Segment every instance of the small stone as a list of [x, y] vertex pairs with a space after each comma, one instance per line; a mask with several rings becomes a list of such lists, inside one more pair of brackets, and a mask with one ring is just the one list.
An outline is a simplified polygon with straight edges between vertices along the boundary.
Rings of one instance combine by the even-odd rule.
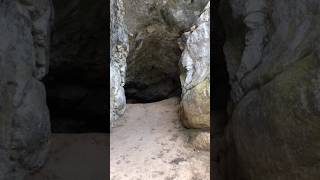
[[190, 140], [192, 145], [195, 149], [202, 150], [204, 150], [209, 151], [210, 149], [210, 132], [198, 132], [192, 135]]

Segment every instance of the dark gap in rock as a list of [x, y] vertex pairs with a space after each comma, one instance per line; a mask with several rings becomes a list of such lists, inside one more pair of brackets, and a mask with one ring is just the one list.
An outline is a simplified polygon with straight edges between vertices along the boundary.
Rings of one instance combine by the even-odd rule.
[[[170, 79], [166, 79], [168, 80], [163, 80], [162, 84], [156, 84], [148, 86], [136, 86], [138, 85], [132, 83], [130, 84], [126, 84], [125, 87], [125, 91], [127, 102], [132, 104], [137, 103], [150, 103], [159, 101], [173, 97], [180, 97], [181, 93], [181, 89], [179, 85], [177, 84], [181, 82], [175, 82]], [[163, 86], [163, 88], [159, 88], [159, 86]]]
[[[136, 41], [132, 40], [130, 48], [131, 47], [127, 61], [127, 74], [125, 87], [125, 92], [127, 103], [148, 103], [155, 102], [174, 97], [180, 97], [181, 93], [181, 86], [179, 76], [180, 75], [179, 68], [179, 60], [182, 53], [178, 46], [177, 40], [175, 41], [171, 39], [167, 40], [159, 35], [155, 35], [142, 37], [146, 39]], [[141, 47], [137, 49], [133, 43], [139, 43]], [[167, 31], [162, 33], [168, 33]]]
[[68, 1], [54, 0], [55, 18], [51, 38], [50, 66], [48, 75], [42, 80], [45, 84], [47, 93], [47, 103], [50, 111], [51, 127], [53, 133], [72, 133], [109, 132], [109, 128], [106, 117], [106, 112], [108, 100], [106, 94], [108, 86], [106, 72], [107, 65], [106, 48], [106, 43], [107, 35], [105, 29], [105, 2], [102, 0], [92, 3], [89, 1]]
[[213, 43], [213, 51], [214, 51], [211, 63], [212, 63], [213, 83], [212, 90], [213, 88], [213, 133], [214, 131], [213, 140], [214, 148], [213, 152], [214, 170], [214, 175], [215, 179], [224, 179], [223, 168], [220, 163], [220, 155], [223, 148], [223, 140], [224, 130], [227, 124], [228, 120], [228, 113], [227, 109], [230, 98], [230, 92], [229, 77], [227, 69], [227, 65], [225, 56], [223, 48], [225, 41], [225, 36], [226, 36], [221, 19], [219, 15], [219, 5], [220, 1], [218, 0], [213, 7], [213, 21], [214, 35], [212, 39]]

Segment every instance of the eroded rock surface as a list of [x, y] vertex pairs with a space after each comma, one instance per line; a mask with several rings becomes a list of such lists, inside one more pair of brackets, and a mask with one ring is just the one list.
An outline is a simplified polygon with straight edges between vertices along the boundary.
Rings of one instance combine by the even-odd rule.
[[182, 87], [181, 112], [181, 119], [184, 125], [189, 128], [210, 128], [210, 2], [209, 2], [200, 17], [192, 28], [190, 32], [186, 32], [180, 40], [180, 45], [183, 51], [180, 62], [181, 70], [180, 80]]
[[46, 74], [48, 69], [49, 49], [49, 32], [53, 10], [50, 0], [37, 1], [33, 0], [4, 0], [0, 2], [0, 97], [0, 180], [22, 180], [27, 173], [36, 169], [43, 165], [48, 151], [48, 138], [50, 131], [49, 112], [46, 103], [46, 94], [44, 86], [39, 80]]
[[128, 26], [130, 49], [129, 55], [127, 61], [128, 68], [126, 78], [126, 91], [127, 97], [147, 102], [161, 100], [173, 96], [180, 96], [180, 91], [179, 72], [178, 65], [181, 52], [176, 42], [182, 33], [189, 29], [199, 16], [208, 1], [208, 0], [189, 1], [181, 0], [152, 0], [148, 1], [142, 0], [133, 0], [124, 2], [126, 9], [125, 22]]
[[110, 9], [111, 13], [110, 14], [111, 21], [110, 22], [111, 35], [110, 40], [111, 38], [110, 47], [111, 51], [110, 58], [111, 58], [110, 65], [110, 119], [111, 123], [124, 113], [126, 103], [126, 99], [123, 87], [125, 83], [126, 64], [126, 60], [128, 53], [129, 49], [128, 42], [128, 38], [123, 18], [125, 12], [124, 11], [123, 0], [111, 0]]
[[227, 40], [224, 48], [232, 87], [232, 117], [227, 126], [226, 141], [224, 149], [225, 153], [221, 154], [222, 162], [225, 166], [227, 179], [267, 180], [274, 179], [281, 180], [292, 179], [306, 180], [320, 178], [320, 168], [318, 164], [320, 157], [319, 153], [320, 131], [320, 66], [319, 62], [320, 46], [319, 42], [320, 32], [320, 2], [316, 0], [289, 1], [285, 0], [265, 0], [261, 1], [249, 0], [244, 1], [234, 0], [222, 1], [220, 14], [225, 27]]

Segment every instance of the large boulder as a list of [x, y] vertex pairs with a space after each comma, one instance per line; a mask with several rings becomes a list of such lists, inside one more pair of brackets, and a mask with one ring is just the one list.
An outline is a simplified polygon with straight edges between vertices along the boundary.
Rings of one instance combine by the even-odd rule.
[[226, 131], [226, 143], [224, 147], [224, 153], [220, 155], [227, 179], [266, 180], [275, 179], [279, 180], [296, 179], [303, 180], [318, 179], [320, 175], [320, 167], [318, 163], [320, 159], [319, 149], [320, 139], [320, 58], [320, 15], [320, 0], [301, 0], [297, 1], [279, 0], [231, 0], [222, 2], [220, 14], [226, 31], [226, 42], [224, 47], [230, 79], [232, 100], [232, 113]]
[[46, 158], [48, 149], [50, 129], [49, 112], [46, 103], [46, 93], [43, 85], [39, 80], [48, 72], [49, 46], [49, 32], [52, 15], [52, 5], [50, 0], [37, 1], [35, 0], [4, 0], [0, 2], [0, 102], [0, 180], [22, 180], [27, 173], [37, 169], [42, 166]]
[[184, 125], [189, 128], [210, 128], [210, 1], [205, 8], [203, 12], [190, 32], [186, 32], [180, 40], [180, 45], [183, 50], [181, 57], [180, 64], [181, 71], [180, 80], [182, 89], [181, 102], [181, 119]]
[[176, 41], [183, 32], [187, 31], [196, 20], [205, 6], [208, 0], [189, 1], [181, 0], [150, 0], [146, 2], [145, 0], [129, 0], [124, 2], [126, 9], [125, 22], [128, 26], [130, 50], [127, 61], [126, 87], [126, 97], [147, 102], [161, 100], [173, 96], [179, 96], [180, 92], [179, 71], [178, 65], [181, 53]]
[[124, 113], [126, 103], [126, 99], [123, 87], [125, 83], [126, 64], [126, 60], [128, 53], [129, 49], [128, 42], [128, 38], [123, 18], [125, 12], [124, 11], [123, 0], [111, 0], [110, 5], [110, 12], [111, 10], [110, 16], [111, 20], [110, 24], [111, 34], [110, 41], [111, 39], [110, 46], [110, 59], [111, 57], [110, 66], [110, 118], [111, 124], [120, 116]]

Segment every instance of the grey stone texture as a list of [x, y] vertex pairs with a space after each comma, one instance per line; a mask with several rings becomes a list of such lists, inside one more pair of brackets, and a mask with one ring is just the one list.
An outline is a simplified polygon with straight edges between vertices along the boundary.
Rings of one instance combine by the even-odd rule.
[[181, 102], [181, 119], [184, 125], [189, 128], [210, 128], [210, 2], [209, 2], [201, 15], [189, 32], [184, 33], [183, 37], [180, 40], [180, 46], [183, 50], [180, 61], [180, 80], [182, 89]]
[[0, 93], [0, 180], [22, 180], [26, 173], [34, 170], [43, 165], [48, 151], [48, 138], [50, 131], [49, 112], [46, 103], [46, 93], [43, 84], [39, 81], [48, 72], [49, 48], [49, 39], [50, 27], [53, 16], [52, 4], [50, 0], [37, 1], [35, 0], [2, 0], [0, 3]]
[[320, 127], [320, 61], [319, 57], [320, 51], [319, 37], [320, 33], [320, 1], [314, 0], [301, 0], [297, 1], [279, 0], [230, 0], [221, 2], [220, 15], [226, 31], [226, 42], [224, 48], [232, 89], [231, 93], [232, 98], [230, 119], [226, 128], [225, 143], [220, 155], [222, 168], [226, 170], [225, 175], [227, 179], [266, 180], [274, 179], [279, 180], [295, 179], [304, 180], [319, 179], [320, 173], [319, 159]]
[[110, 59], [111, 57], [110, 66], [110, 118], [111, 124], [124, 113], [126, 103], [126, 99], [123, 87], [125, 83], [126, 65], [126, 60], [129, 50], [128, 38], [126, 28], [124, 21], [124, 16], [125, 12], [122, 0], [111, 0], [110, 9], [110, 16], [111, 20], [110, 25], [111, 36], [110, 49]]

